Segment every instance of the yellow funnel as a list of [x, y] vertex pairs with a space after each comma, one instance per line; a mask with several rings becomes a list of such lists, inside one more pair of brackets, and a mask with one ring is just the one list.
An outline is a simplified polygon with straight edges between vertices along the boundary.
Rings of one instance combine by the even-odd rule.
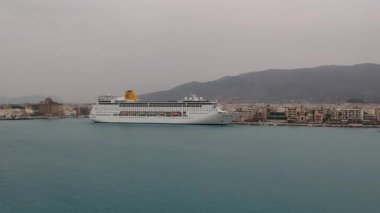
[[128, 90], [127, 92], [126, 90], [124, 97], [125, 101], [137, 101], [138, 98], [134, 91], [130, 90]]

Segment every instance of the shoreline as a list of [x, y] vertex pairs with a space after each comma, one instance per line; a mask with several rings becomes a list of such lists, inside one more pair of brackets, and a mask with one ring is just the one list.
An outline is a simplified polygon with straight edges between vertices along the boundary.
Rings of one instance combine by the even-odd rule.
[[373, 125], [353, 124], [326, 124], [328, 123], [320, 124], [314, 124], [290, 123], [284, 123], [266, 122], [233, 122], [230, 124], [237, 125], [257, 126], [282, 126], [301, 127], [324, 127], [343, 128], [380, 128], [380, 125]]
[[39, 116], [35, 116], [33, 117], [24, 117], [6, 118], [0, 118], [0, 121], [10, 121], [27, 120], [43, 120], [60, 119], [68, 119], [72, 118], [75, 119], [88, 118], [88, 116], [59, 116], [55, 117]]
[[[329, 124], [325, 123], [321, 124], [317, 124], [293, 123], [287, 123], [265, 122], [243, 122], [237, 121], [239, 122], [233, 122], [229, 123], [232, 125], [253, 126], [277, 126], [298, 127], [320, 127], [341, 128], [376, 128], [380, 129], [380, 125], [376, 125], [372, 124], [373, 125], [353, 124]], [[0, 118], [0, 122], [3, 121], [12, 121], [31, 120], [43, 120], [64, 119], [81, 119], [88, 118], [88, 116], [67, 116], [51, 117], [41, 116], [38, 116], [34, 117], [29, 117], [7, 118]]]

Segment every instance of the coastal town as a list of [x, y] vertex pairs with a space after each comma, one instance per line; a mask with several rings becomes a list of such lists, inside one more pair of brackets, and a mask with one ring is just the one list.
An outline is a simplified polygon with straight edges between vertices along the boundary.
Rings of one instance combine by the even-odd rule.
[[[240, 118], [232, 123], [234, 124], [249, 125], [299, 126], [352, 127], [372, 127], [376, 128], [380, 127], [380, 105], [376, 104], [360, 103], [321, 104], [302, 103], [282, 104], [254, 103], [221, 103], [222, 108], [228, 111], [240, 112]], [[88, 103], [84, 104], [66, 103], [65, 104], [54, 101], [50, 98], [47, 98], [39, 103], [33, 104], [28, 103], [22, 104], [10, 104], [0, 105], [0, 120], [14, 120], [37, 119], [62, 118], [79, 118], [88, 117], [92, 104]]]
[[36, 104], [27, 103], [23, 104], [8, 104], [0, 105], [0, 120], [14, 120], [37, 119], [60, 118], [65, 118], [86, 117], [90, 114], [91, 104], [65, 104], [53, 101], [51, 98], [46, 98], [46, 99]]
[[276, 125], [299, 126], [352, 127], [380, 127], [380, 105], [364, 103], [351, 103], [329, 104], [312, 104], [308, 103], [300, 104], [277, 104], [255, 103], [238, 104], [224, 104], [224, 109], [240, 112], [241, 116], [239, 120], [233, 123], [239, 124], [254, 125]]

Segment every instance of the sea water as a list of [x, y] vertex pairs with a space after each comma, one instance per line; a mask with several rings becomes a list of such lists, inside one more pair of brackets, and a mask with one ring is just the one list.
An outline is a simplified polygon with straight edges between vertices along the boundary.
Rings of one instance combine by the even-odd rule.
[[242, 126], [152, 125], [101, 124], [93, 123], [86, 119], [0, 121], [0, 212], [37, 212], [155, 212], [282, 212], [380, 212], [380, 133], [372, 129]]

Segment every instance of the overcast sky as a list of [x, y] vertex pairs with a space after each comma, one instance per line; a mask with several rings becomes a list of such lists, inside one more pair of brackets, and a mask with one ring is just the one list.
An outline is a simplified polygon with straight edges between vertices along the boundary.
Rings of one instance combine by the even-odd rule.
[[368, 62], [380, 64], [380, 0], [375, 0], [0, 0], [0, 96], [47, 95], [56, 95], [67, 101], [95, 100], [97, 95], [111, 93], [119, 96], [126, 89], [134, 89], [139, 93], [168, 89], [176, 85], [191, 81], [207, 81], [230, 75], [273, 68], [297, 68], [331, 64], [344, 65]]

